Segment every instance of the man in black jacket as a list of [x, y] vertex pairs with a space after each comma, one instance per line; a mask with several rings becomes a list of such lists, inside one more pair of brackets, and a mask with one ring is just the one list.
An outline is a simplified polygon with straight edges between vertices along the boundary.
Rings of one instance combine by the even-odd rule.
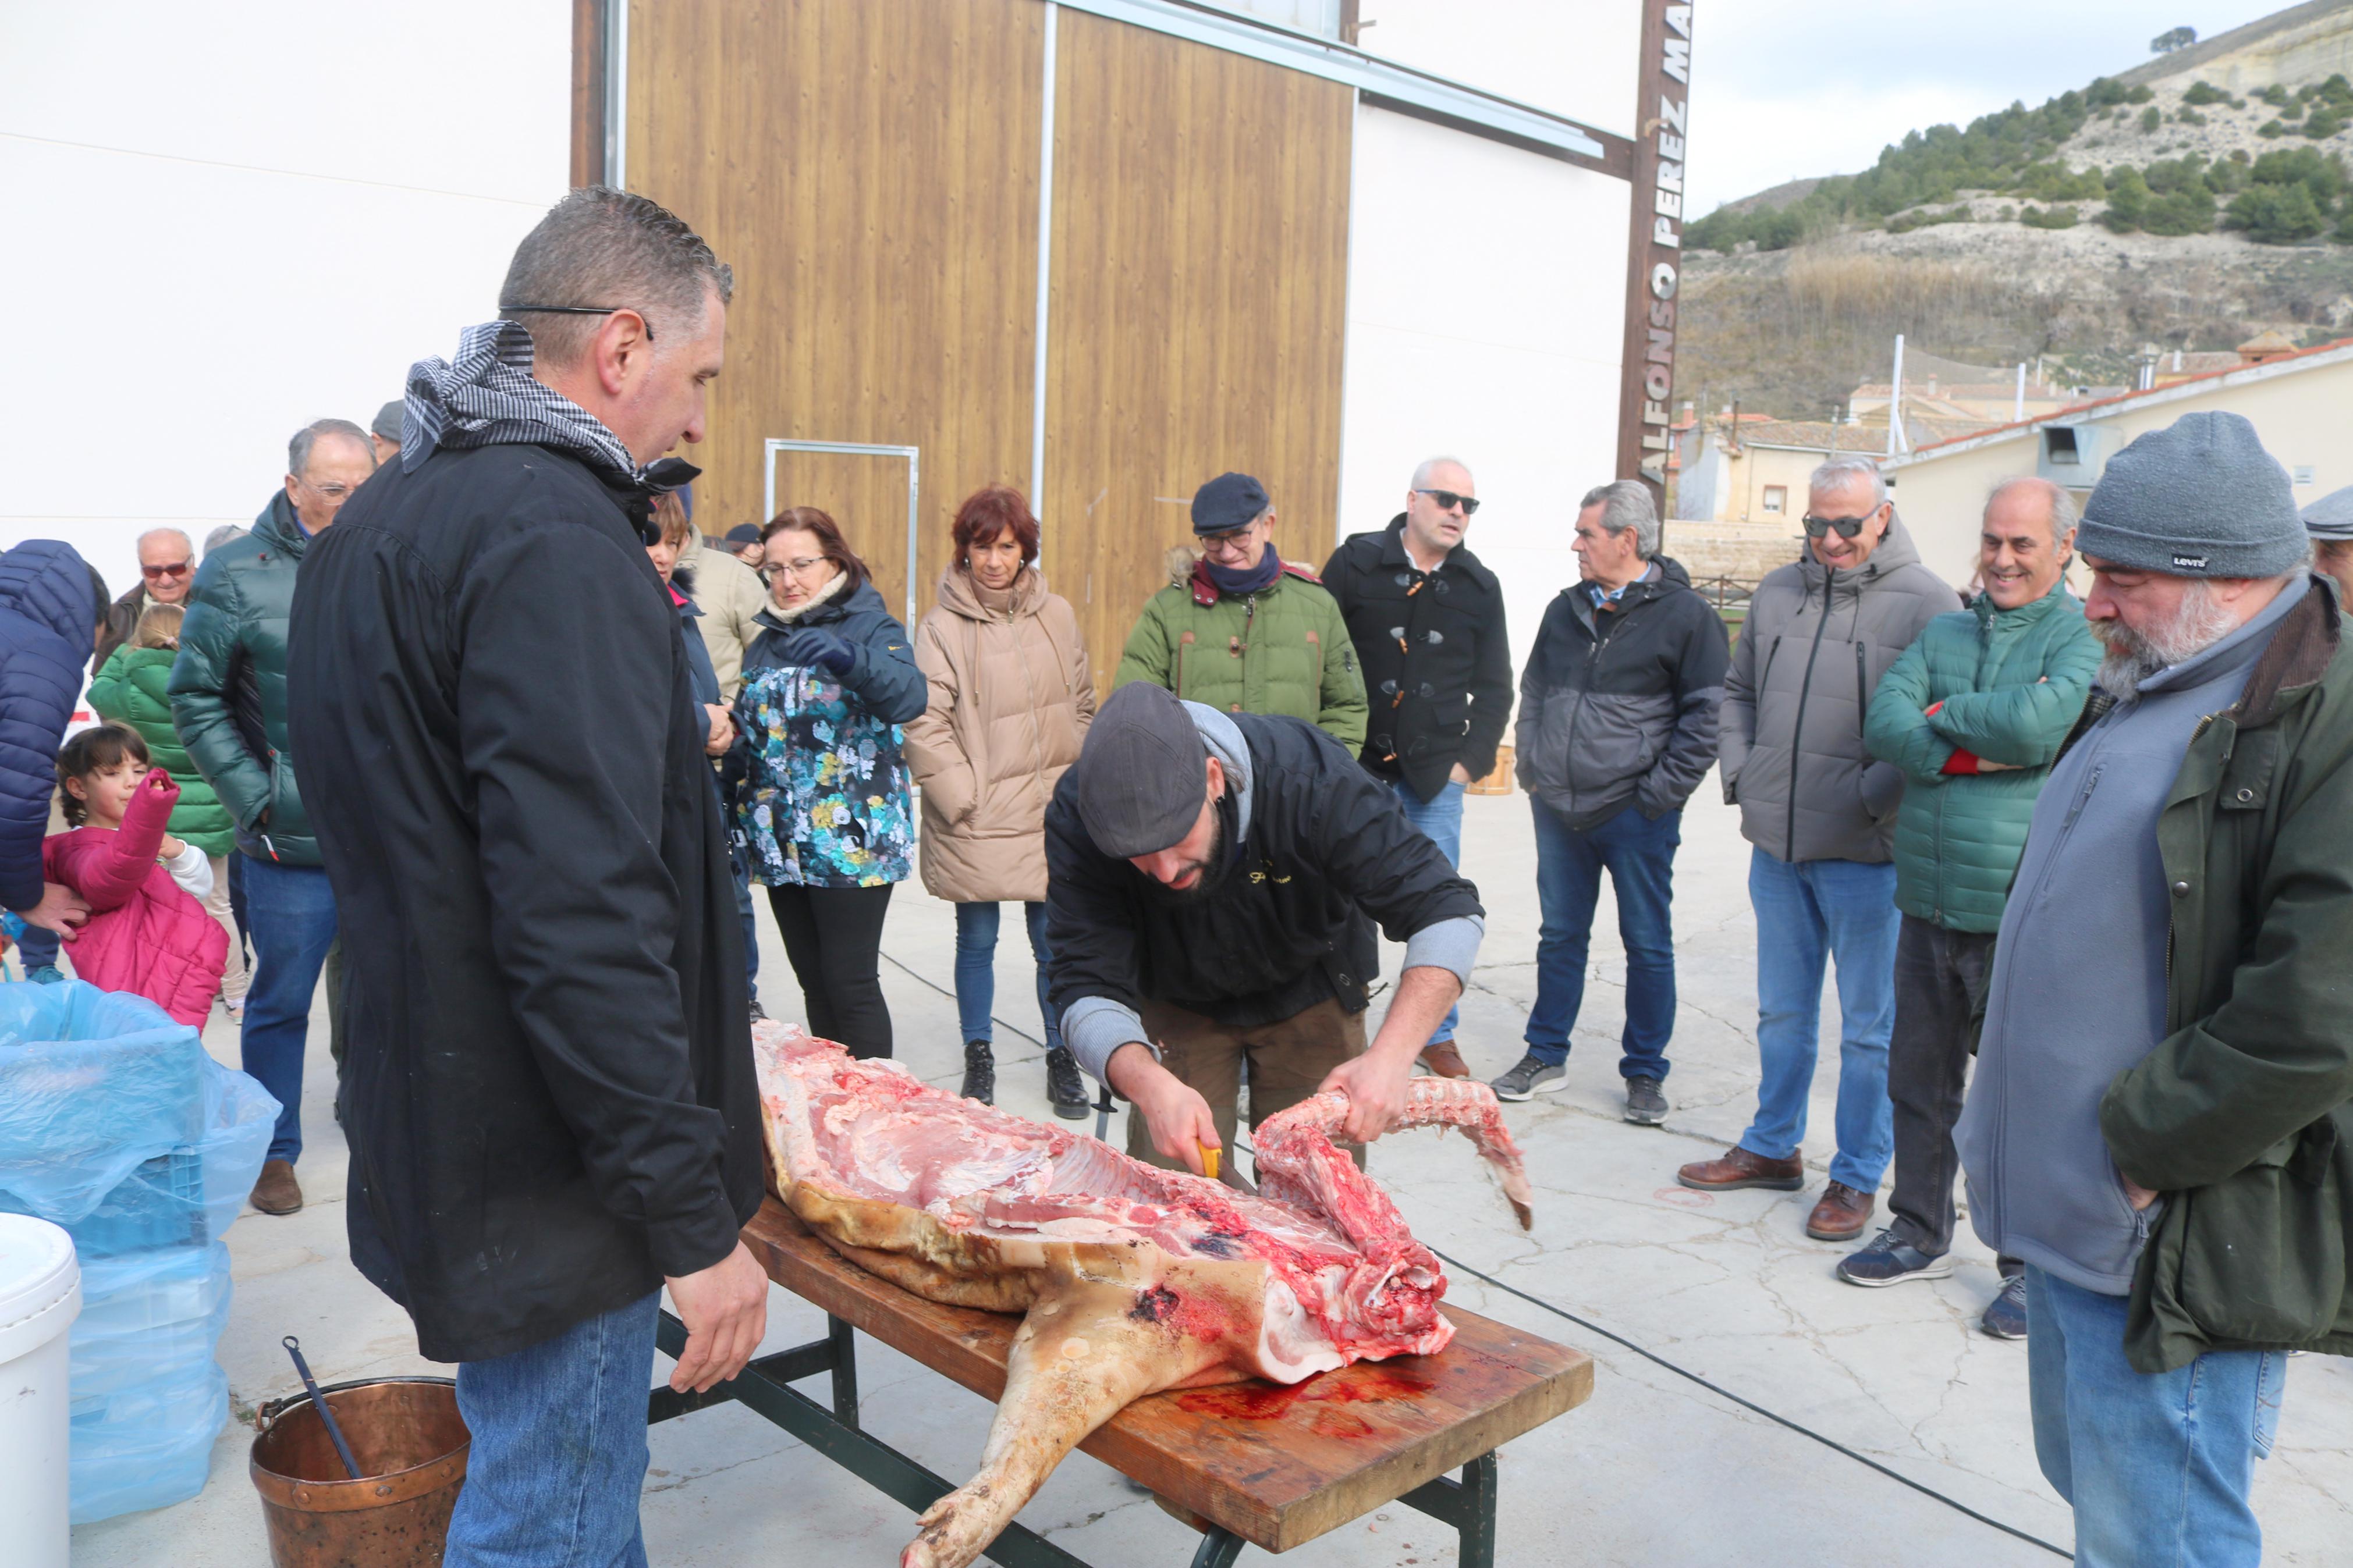
[[[1322, 578], [1342, 610], [1364, 671], [1369, 710], [1362, 765], [1393, 788], [1409, 821], [1435, 842], [1451, 865], [1459, 865], [1464, 788], [1493, 770], [1512, 701], [1510, 658], [1501, 584], [1461, 542], [1478, 502], [1471, 472], [1457, 459], [1433, 457], [1416, 468], [1403, 510], [1383, 531], [1352, 535], [1333, 552]], [[1451, 1009], [1419, 1058], [1432, 1072], [1453, 1079], [1470, 1076], [1454, 1039], [1459, 1012]]]
[[691, 1335], [671, 1385], [704, 1389], [741, 1370], [764, 1332], [767, 1279], [737, 1237], [761, 1196], [761, 1160], [739, 921], [681, 627], [643, 546], [653, 495], [642, 467], [703, 428], [704, 385], [721, 368], [730, 273], [681, 221], [643, 197], [592, 187], [567, 195], [520, 246], [501, 294], [501, 320], [466, 331], [455, 364], [429, 359], [411, 368], [404, 449], [310, 549], [290, 619], [290, 719], [348, 954], [348, 1059], [340, 1108], [351, 1146], [348, 1228], [354, 1264], [411, 1313], [425, 1356], [459, 1363], [459, 1401], [472, 1435], [468, 1480], [448, 1533], [447, 1563], [643, 1564], [637, 1510], [659, 1289], [665, 1284]]
[[[1476, 892], [1408, 822], [1393, 798], [1323, 731], [1297, 718], [1221, 712], [1141, 681], [1116, 689], [1092, 720], [1080, 759], [1060, 780], [1046, 816], [1050, 1003], [1079, 1064], [1134, 1102], [1128, 1152], [1162, 1167], [1203, 1170], [1203, 1152], [1232, 1142], [1242, 1060], [1248, 1059], [1252, 1125], [1323, 1089], [1341, 1089], [1353, 1101], [1343, 1133], [1357, 1145], [1380, 1134], [1402, 1110], [1415, 1057], [1471, 973], [1484, 921]], [[1367, 915], [1407, 948], [1399, 987], [1368, 1050], [1362, 1018], [1378, 957]]]
[[1589, 941], [1603, 870], [1610, 874], [1627, 958], [1627, 998], [1620, 1070], [1627, 1089], [1626, 1121], [1658, 1125], [1668, 1110], [1662, 1088], [1677, 1003], [1671, 921], [1672, 870], [1683, 805], [1717, 756], [1717, 716], [1730, 653], [1725, 627], [1678, 563], [1659, 554], [1660, 522], [1647, 486], [1625, 479], [1590, 490], [1580, 504], [1574, 542], [1582, 577], [1550, 605], [1524, 672], [1515, 750], [1515, 773], [1534, 802], [1540, 914], [1536, 999], [1526, 1026], [1526, 1055], [1493, 1085], [1500, 1098], [1520, 1100], [1563, 1085], [1570, 1035], [1581, 1005]]

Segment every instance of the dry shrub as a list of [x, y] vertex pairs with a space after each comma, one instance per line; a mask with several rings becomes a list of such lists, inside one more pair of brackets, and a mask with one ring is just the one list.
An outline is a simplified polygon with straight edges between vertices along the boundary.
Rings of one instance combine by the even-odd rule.
[[2010, 314], [2017, 299], [1982, 265], [1915, 258], [1876, 256], [1827, 246], [1796, 251], [1783, 278], [1789, 327], [1808, 336], [1834, 341], [1856, 334], [1883, 341], [1900, 331], [1918, 339], [1965, 338], [1989, 316]]

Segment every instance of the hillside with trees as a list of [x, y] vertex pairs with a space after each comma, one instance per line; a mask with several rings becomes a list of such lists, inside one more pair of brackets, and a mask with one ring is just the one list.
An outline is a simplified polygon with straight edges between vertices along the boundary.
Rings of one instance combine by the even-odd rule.
[[1861, 381], [1886, 379], [1894, 334], [1951, 359], [1991, 365], [2039, 360], [2061, 384], [2113, 385], [2129, 380], [2132, 355], [2148, 350], [2228, 348], [2268, 328], [2315, 343], [2353, 332], [2353, 86], [2341, 71], [2234, 92], [2208, 77], [2239, 80], [2230, 41], [2286, 25], [2353, 33], [2353, 6], [2306, 5], [2201, 47], [2178, 28], [2151, 41], [2158, 58], [2030, 108], [2020, 102], [1972, 121], [1910, 132], [1862, 173], [1798, 181], [1719, 208], [1687, 227], [1684, 329], [1675, 395], [1716, 410], [1735, 401], [1786, 417], [1820, 418]]

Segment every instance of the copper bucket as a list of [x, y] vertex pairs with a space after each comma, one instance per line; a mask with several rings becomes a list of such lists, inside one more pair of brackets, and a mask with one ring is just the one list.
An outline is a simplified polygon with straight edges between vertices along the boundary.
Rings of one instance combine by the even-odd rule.
[[351, 1480], [308, 1394], [262, 1405], [248, 1469], [262, 1500], [274, 1568], [439, 1568], [450, 1514], [467, 1470], [470, 1434], [459, 1411], [455, 1384], [447, 1378], [406, 1377], [345, 1382], [322, 1388], [364, 1476]]

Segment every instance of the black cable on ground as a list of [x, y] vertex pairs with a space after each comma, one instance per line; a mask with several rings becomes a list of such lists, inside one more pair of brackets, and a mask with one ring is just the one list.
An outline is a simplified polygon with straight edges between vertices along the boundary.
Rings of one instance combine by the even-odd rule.
[[1992, 1517], [1800, 1424], [1729, 1391], [1613, 1331], [1500, 1280], [1432, 1247], [1432, 1252], [1451, 1268], [1609, 1340], [1648, 1361], [1739, 1406], [1817, 1442], [1851, 1459], [1942, 1503], [1979, 1522], [2072, 1562], [2073, 1554], [2063, 1548]]
[[[907, 975], [938, 993], [954, 1000], [955, 994], [953, 990], [943, 986], [886, 952], [880, 952], [880, 956]], [[1044, 1041], [991, 1014], [992, 1024], [1036, 1046], [1042, 1050], [1046, 1048]]]

